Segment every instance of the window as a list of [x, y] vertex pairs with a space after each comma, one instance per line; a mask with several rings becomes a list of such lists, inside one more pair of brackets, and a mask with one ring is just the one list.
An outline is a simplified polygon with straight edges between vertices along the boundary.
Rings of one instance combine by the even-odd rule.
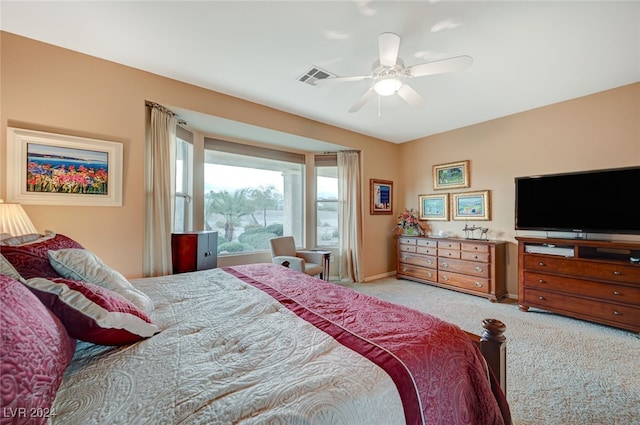
[[318, 247], [337, 247], [339, 235], [338, 230], [338, 180], [337, 159], [335, 154], [331, 155], [315, 155], [315, 162], [316, 196], [315, 204], [316, 208], [316, 243]]
[[205, 194], [204, 205], [205, 229], [217, 230], [219, 243], [218, 251], [221, 255], [264, 250], [269, 250], [269, 239], [276, 236], [293, 235], [299, 245], [304, 241], [304, 155], [207, 138], [205, 138], [204, 181]]
[[175, 179], [175, 211], [173, 231], [178, 232], [187, 231], [192, 229], [192, 221], [193, 213], [192, 209], [193, 181], [193, 134], [179, 125], [176, 132], [176, 156]]

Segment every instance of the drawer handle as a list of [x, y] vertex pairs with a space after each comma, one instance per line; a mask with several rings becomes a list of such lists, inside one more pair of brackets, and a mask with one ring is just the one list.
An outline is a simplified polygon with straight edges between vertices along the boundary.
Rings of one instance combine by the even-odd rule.
[[475, 282], [475, 286], [479, 288], [483, 287], [483, 284], [480, 282]]
[[476, 246], [475, 245], [473, 249], [475, 250], [478, 250], [478, 247]]
[[450, 279], [446, 276], [444, 276], [442, 278], [444, 281], [448, 281]]
[[613, 274], [617, 276], [619, 276], [623, 274], [619, 271], [614, 271]]
[[479, 266], [476, 266], [475, 269], [477, 272], [482, 272], [483, 270], [483, 268]]
[[431, 272], [427, 272], [427, 276], [430, 277], [432, 277], [432, 273]]
[[448, 263], [441, 263], [441, 265], [443, 268], [447, 268], [449, 267]]
[[478, 259], [478, 256], [476, 255], [473, 256], [474, 259]]
[[547, 265], [543, 262], [541, 262], [540, 261], [539, 266], [545, 266]]
[[212, 252], [210, 251], [206, 251], [204, 254], [205, 257], [211, 256], [212, 254]]
[[402, 258], [402, 260], [407, 260], [408, 257], [405, 255], [403, 255]]
[[614, 291], [613, 294], [617, 296], [621, 295], [622, 294], [618, 291]]
[[538, 283], [546, 283], [546, 281], [542, 279], [540, 279], [539, 278]]
[[426, 264], [427, 262], [427, 264], [432, 265], [432, 261], [431, 260], [427, 260]]
[[618, 311], [614, 311], [613, 314], [618, 316], [622, 314]]
[[407, 271], [407, 268], [406, 267], [402, 267], [402, 271], [405, 272]]
[[539, 300], [545, 300], [545, 297], [541, 296], [539, 296]]

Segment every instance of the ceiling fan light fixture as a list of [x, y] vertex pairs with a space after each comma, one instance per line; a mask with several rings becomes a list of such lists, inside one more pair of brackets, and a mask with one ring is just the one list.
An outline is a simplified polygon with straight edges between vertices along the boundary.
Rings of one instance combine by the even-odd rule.
[[395, 94], [399, 90], [402, 85], [402, 83], [399, 79], [394, 76], [390, 75], [381, 77], [374, 83], [373, 88], [380, 96], [389, 96]]

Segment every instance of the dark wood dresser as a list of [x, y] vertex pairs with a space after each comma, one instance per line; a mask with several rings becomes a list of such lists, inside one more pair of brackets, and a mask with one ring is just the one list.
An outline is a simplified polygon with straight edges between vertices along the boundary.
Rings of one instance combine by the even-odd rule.
[[217, 231], [194, 231], [192, 232], [173, 233], [171, 238], [172, 250], [172, 265], [174, 274], [209, 269], [217, 267]]
[[521, 310], [526, 311], [531, 307], [538, 308], [572, 317], [600, 323], [633, 331], [640, 332], [640, 266], [634, 259], [640, 259], [640, 243], [584, 240], [517, 237], [518, 245], [519, 305]]
[[484, 297], [494, 301], [506, 295], [505, 242], [501, 241], [494, 241], [472, 240], [453, 238], [437, 238], [402, 236], [397, 236], [397, 277], [416, 281]]

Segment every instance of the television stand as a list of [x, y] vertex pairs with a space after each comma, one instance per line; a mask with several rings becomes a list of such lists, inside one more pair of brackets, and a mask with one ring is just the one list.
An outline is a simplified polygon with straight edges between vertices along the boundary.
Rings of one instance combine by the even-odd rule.
[[617, 242], [576, 239], [564, 239], [518, 237], [518, 267], [519, 289], [518, 298], [520, 310], [527, 311], [532, 307], [580, 319], [587, 320], [640, 333], [640, 264], [636, 262], [640, 255], [640, 243], [630, 242]]

